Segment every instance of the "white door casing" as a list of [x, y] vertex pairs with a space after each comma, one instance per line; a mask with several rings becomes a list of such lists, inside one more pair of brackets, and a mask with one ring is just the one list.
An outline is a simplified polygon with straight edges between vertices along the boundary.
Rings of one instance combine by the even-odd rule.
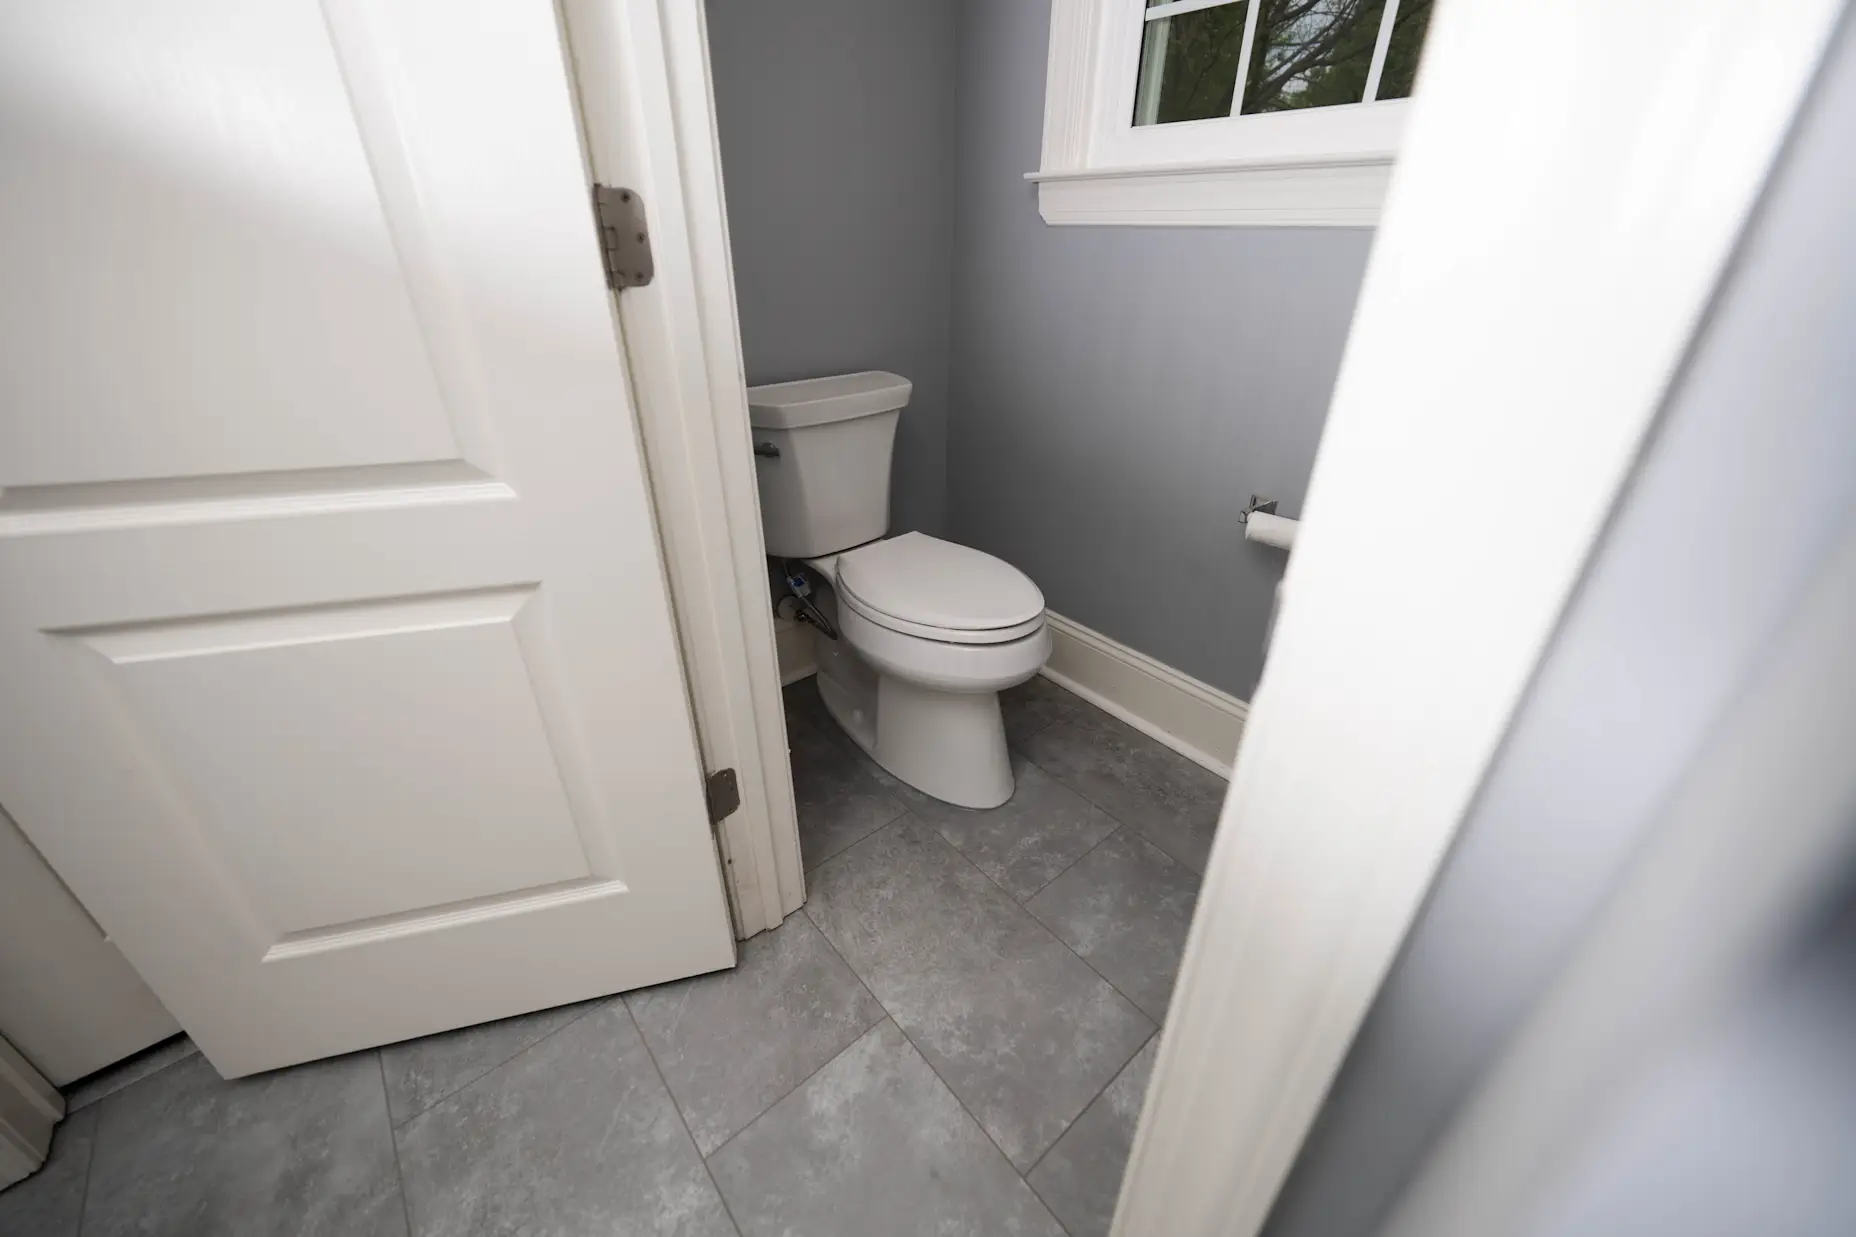
[[59, 1093], [6, 1039], [0, 1036], [0, 1191], [38, 1171], [47, 1156], [55, 1124], [64, 1116], [65, 1106]]
[[1790, 0], [1749, 23], [1745, 6], [1722, 0], [1671, 7], [1642, 0], [1578, 0], [1557, 6], [1441, 4], [1433, 21], [1409, 124], [1347, 346], [1287, 575], [1282, 611], [1227, 796], [1124, 1181], [1113, 1233], [1251, 1237], [1265, 1227], [1273, 1201], [1483, 779], [1624, 486], [1845, 6], [1833, 0]]
[[193, 0], [152, 9], [120, 0], [15, 7], [0, 16], [0, 247], [7, 271], [0, 357], [0, 800], [222, 1073], [231, 1076], [730, 965], [732, 942], [612, 303], [601, 276], [558, 18], [550, 5]]
[[638, 190], [650, 208], [655, 279], [619, 298], [620, 320], [632, 363], [634, 393], [700, 739], [708, 768], [737, 768], [742, 806], [718, 827], [739, 937], [776, 927], [804, 901], [804, 885], [761, 527], [703, 10], [687, 0], [562, 0], [589, 159], [597, 180]]

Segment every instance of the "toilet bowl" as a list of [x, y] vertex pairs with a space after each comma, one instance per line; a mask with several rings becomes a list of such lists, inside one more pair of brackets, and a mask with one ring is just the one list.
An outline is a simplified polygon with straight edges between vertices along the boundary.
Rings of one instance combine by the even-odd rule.
[[817, 603], [836, 635], [814, 630], [819, 691], [830, 716], [880, 765], [912, 787], [956, 805], [983, 809], [1004, 803], [1014, 792], [997, 692], [1034, 676], [1051, 652], [1042, 594], [1023, 572], [990, 554], [918, 532], [887, 537], [890, 461], [897, 422], [912, 390], [907, 378], [876, 371], [747, 388], [767, 553], [783, 560], [804, 560], [822, 585]]
[[820, 695], [833, 718], [872, 758], [902, 781], [944, 801], [971, 808], [995, 807], [1011, 798], [1014, 788], [997, 693], [1032, 677], [1050, 656], [1042, 595], [1025, 575], [991, 555], [919, 533], [909, 533], [810, 563], [830, 584], [838, 641], [817, 632]]

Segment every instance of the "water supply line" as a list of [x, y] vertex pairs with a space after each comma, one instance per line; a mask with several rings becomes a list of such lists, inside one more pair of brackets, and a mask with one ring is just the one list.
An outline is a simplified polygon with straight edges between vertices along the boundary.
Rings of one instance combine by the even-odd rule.
[[782, 571], [790, 599], [794, 604], [796, 619], [814, 626], [834, 641], [840, 638], [835, 626], [812, 599], [813, 587], [803, 568], [795, 565], [791, 559], [782, 559]]

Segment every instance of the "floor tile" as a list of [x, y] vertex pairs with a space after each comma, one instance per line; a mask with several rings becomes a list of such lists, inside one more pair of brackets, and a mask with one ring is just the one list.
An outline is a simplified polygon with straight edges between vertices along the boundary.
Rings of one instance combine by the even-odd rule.
[[898, 783], [892, 791], [913, 813], [936, 828], [948, 841], [1017, 900], [1028, 899], [1118, 827], [1118, 822], [1022, 756], [1013, 755], [1012, 768], [1015, 784], [1013, 797], [998, 808], [979, 810], [956, 807]]
[[1035, 675], [1024, 683], [1000, 693], [1001, 708], [1008, 742], [1015, 744], [1056, 721], [1074, 720], [1081, 712], [1095, 708], [1042, 675]]
[[788, 734], [802, 854], [805, 869], [810, 870], [899, 816], [905, 808], [870, 773], [860, 755], [852, 752], [817, 727], [802, 723], [789, 725]]
[[885, 1016], [882, 1008], [804, 914], [794, 914], [779, 928], [742, 942], [736, 969], [631, 993], [626, 1000], [701, 1152], [708, 1155]]
[[1056, 721], [1026, 738], [1020, 748], [1033, 761], [1196, 872], [1204, 872], [1226, 788], [1226, 780], [1109, 715], [1097, 711], [1087, 719]]
[[381, 1060], [392, 1121], [397, 1127], [542, 1039], [596, 1008], [602, 1002], [598, 1000], [547, 1009], [382, 1047]]
[[817, 688], [817, 676], [813, 675], [783, 687], [783, 706], [790, 725], [795, 720], [814, 727], [822, 732], [837, 725], [827, 711]]
[[1074, 1237], [1107, 1237], [1159, 1042], [1157, 1034], [1066, 1132], [1028, 1178], [1029, 1182]]
[[400, 1156], [416, 1237], [476, 1237], [480, 1234], [566, 1237], [587, 1234], [647, 1233], [685, 1237], [729, 1237], [734, 1228], [622, 1002], [613, 1001], [580, 1018], [406, 1123], [398, 1132]]
[[1016, 1166], [1027, 1169], [1147, 1038], [1154, 1024], [925, 824], [907, 816], [814, 872], [807, 912]]
[[1141, 838], [1123, 830], [1102, 843], [1026, 904], [1030, 911], [1155, 1021], [1164, 1019], [1200, 884], [1197, 874]]
[[202, 1055], [192, 1056], [109, 1097], [101, 1106], [83, 1227], [84, 1237], [117, 1237], [124, 1234], [185, 1234], [189, 1237], [404, 1237], [406, 1229], [380, 1072], [375, 1054], [369, 1051], [230, 1082], [221, 1079]]
[[187, 1035], [179, 1034], [76, 1082], [66, 1088], [67, 1112], [78, 1111], [130, 1085], [198, 1052], [198, 1048]]
[[0, 1237], [77, 1237], [82, 1214], [86, 1180], [91, 1161], [98, 1109], [93, 1106], [68, 1116], [56, 1126], [46, 1161], [35, 1174], [0, 1191]]
[[709, 1162], [745, 1237], [846, 1237], [972, 1234], [994, 1237], [1063, 1237], [1047, 1211], [893, 1022], [883, 1021], [719, 1151]]

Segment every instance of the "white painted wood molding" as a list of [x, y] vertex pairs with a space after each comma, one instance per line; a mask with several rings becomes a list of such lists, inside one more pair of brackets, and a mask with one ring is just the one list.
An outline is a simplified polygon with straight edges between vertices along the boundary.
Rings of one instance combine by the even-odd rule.
[[1052, 0], [1042, 140], [1038, 170], [1025, 177], [1037, 185], [1040, 213], [1050, 225], [1373, 227], [1379, 219], [1407, 105], [1403, 99], [1350, 108], [1327, 108], [1182, 125], [1128, 125], [1143, 34], [1141, 0]]
[[1052, 654], [1041, 674], [1222, 777], [1229, 777], [1248, 714], [1247, 703], [1059, 614], [1047, 613], [1047, 624], [1052, 637]]
[[53, 1084], [66, 1084], [180, 1032], [178, 1024], [0, 806], [0, 1030]]
[[[1040, 674], [1222, 777], [1229, 777], [1248, 711], [1247, 703], [1056, 613], [1047, 613], [1047, 625], [1052, 637], [1052, 655]], [[784, 618], [776, 621], [782, 681], [790, 685], [816, 673], [812, 629]]]
[[37, 1171], [47, 1155], [54, 1127], [66, 1112], [62, 1096], [4, 1038], [0, 1038], [0, 1190], [11, 1185]]
[[[1841, 6], [1830, 0], [1789, 0], [1781, 19], [1750, 26], [1735, 0], [1695, 0], [1678, 12], [1649, 0], [1570, 0], [1554, 6], [1441, 4], [1302, 516], [1281, 616], [1212, 852], [1112, 1231], [1118, 1237], [1252, 1237], [1259, 1229], [1469, 805], [1597, 539], [1783, 140]], [[1567, 64], [1576, 62], [1581, 89], [1565, 90]]]
[[1390, 158], [1320, 162], [1247, 164], [1229, 163], [1140, 168], [1051, 170], [1027, 174], [1026, 179], [1037, 184], [1041, 216], [1050, 225], [1238, 227], [1376, 227], [1394, 164]]
[[742, 802], [718, 832], [737, 935], [744, 938], [777, 926], [804, 901], [804, 885], [780, 691], [779, 657], [767, 602], [766, 567], [748, 417], [703, 6], [650, 0], [565, 0], [565, 15], [589, 158], [599, 180], [639, 190], [653, 218], [652, 247], [659, 277], [650, 285], [628, 290], [617, 306], [632, 363], [641, 429], [703, 756], [709, 769], [737, 768]]
[[1452, 1125], [1383, 1230], [1392, 1237], [1478, 1237], [1530, 1231], [1543, 1210], [1565, 1197], [1543, 1201], [1543, 1183], [1573, 1180], [1605, 1134], [1617, 1132], [1614, 1099], [1632, 1093], [1761, 973], [1810, 911], [1823, 907], [1856, 851], [1848, 809], [1856, 790], [1848, 759], [1856, 729], [1856, 525], [1851, 525], [1760, 664], [1745, 694], [1727, 714], [1572, 961], [1486, 1082]]
[[813, 641], [813, 628], [791, 619], [776, 618], [774, 625], [781, 683], [784, 687], [816, 674], [817, 670]]

